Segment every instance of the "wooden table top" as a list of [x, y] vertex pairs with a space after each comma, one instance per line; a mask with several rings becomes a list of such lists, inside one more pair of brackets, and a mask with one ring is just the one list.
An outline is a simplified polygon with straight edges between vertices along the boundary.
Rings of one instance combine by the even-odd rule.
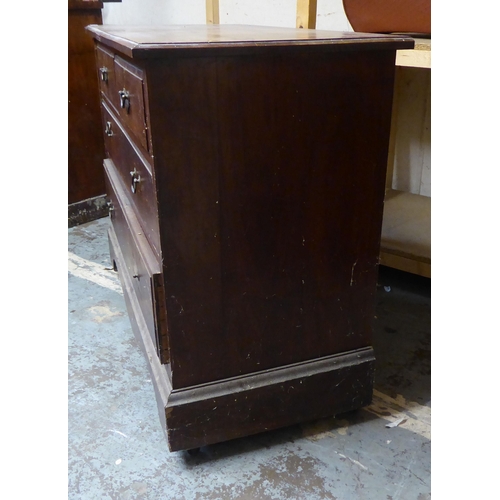
[[108, 25], [91, 25], [87, 28], [97, 40], [102, 41], [133, 57], [154, 57], [160, 52], [175, 49], [201, 49], [208, 50], [218, 48], [247, 49], [256, 49], [260, 47], [300, 46], [333, 47], [338, 50], [347, 49], [351, 50], [360, 45], [369, 46], [370, 49], [379, 49], [392, 50], [413, 48], [415, 40], [405, 35], [387, 35], [276, 27], [241, 25], [176, 25], [154, 26]]

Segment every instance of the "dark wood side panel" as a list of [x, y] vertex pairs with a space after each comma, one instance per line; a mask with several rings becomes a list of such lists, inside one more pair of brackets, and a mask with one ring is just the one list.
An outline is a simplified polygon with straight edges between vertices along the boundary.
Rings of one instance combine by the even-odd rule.
[[149, 100], [156, 105], [149, 107], [155, 155], [155, 171], [158, 196], [165, 290], [173, 387], [182, 387], [210, 379], [212, 370], [218, 377], [225, 372], [218, 365], [221, 359], [218, 353], [222, 345], [221, 298], [219, 184], [216, 119], [215, 60], [210, 58], [196, 59], [175, 59], [159, 62], [151, 61], [147, 72]]
[[394, 64], [392, 51], [318, 54], [311, 56], [286, 55], [212, 59], [172, 59], [151, 73], [149, 96], [162, 104], [151, 111], [152, 128], [163, 142], [155, 143], [157, 176], [159, 184], [164, 256], [169, 265], [164, 271], [174, 388], [199, 384], [329, 355], [370, 345], [387, 149], [380, 146], [388, 143]]
[[389, 131], [394, 65], [392, 52], [354, 52], [267, 57], [227, 58], [220, 60], [218, 68], [218, 118], [221, 147], [221, 237], [224, 332], [218, 359], [228, 376], [321, 357], [370, 345], [383, 200]]
[[88, 6], [93, 5], [94, 9], [82, 7], [86, 2], [69, 2], [68, 17], [68, 169], [68, 203], [71, 204], [105, 194], [104, 175], [102, 169], [102, 161], [104, 157], [104, 149], [102, 132], [99, 125], [101, 121], [99, 103], [98, 81], [96, 77], [94, 43], [91, 37], [84, 27], [93, 23], [102, 24], [101, 10], [102, 2], [87, 2]]

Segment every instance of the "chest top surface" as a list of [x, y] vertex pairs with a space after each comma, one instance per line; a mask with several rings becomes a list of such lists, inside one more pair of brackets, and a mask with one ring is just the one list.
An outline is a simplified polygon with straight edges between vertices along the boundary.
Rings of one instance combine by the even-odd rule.
[[387, 50], [410, 49], [414, 47], [414, 39], [404, 35], [387, 35], [276, 27], [241, 25], [166, 25], [162, 26], [100, 25], [91, 25], [87, 28], [97, 40], [110, 46], [131, 57], [143, 58], [160, 57], [172, 51], [204, 51], [208, 54], [215, 50], [258, 50], [285, 47], [305, 47], [330, 50], [383, 49]]

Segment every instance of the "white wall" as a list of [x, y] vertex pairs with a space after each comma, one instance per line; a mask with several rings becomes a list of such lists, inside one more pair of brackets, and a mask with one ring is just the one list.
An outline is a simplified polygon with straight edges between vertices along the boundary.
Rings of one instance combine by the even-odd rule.
[[316, 28], [319, 29], [323, 29], [339, 31], [353, 31], [353, 30], [345, 14], [343, 6], [342, 0], [318, 0]]
[[[119, 3], [104, 3], [103, 14], [103, 24], [125, 24], [148, 25], [175, 24], [206, 24], [206, 4], [205, 0], [124, 0]], [[290, 27], [296, 27], [296, 0], [219, 0], [221, 24], [245, 24]], [[318, 0], [317, 17], [317, 29], [325, 29], [339, 31], [352, 31], [343, 9], [342, 0]]]
[[242, 24], [289, 27], [295, 27], [296, 8], [296, 4], [295, 0], [219, 0], [220, 20], [220, 24]]
[[104, 7], [102, 11], [103, 19], [103, 24], [134, 25], [188, 24], [206, 24], [206, 4], [205, 0], [122, 0], [122, 2], [116, 3], [104, 3]]

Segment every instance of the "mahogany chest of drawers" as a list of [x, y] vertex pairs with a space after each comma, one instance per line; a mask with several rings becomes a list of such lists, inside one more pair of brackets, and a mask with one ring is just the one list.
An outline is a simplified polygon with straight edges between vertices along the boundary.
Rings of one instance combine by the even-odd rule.
[[396, 49], [413, 47], [413, 40], [406, 37], [228, 25], [212, 26], [129, 27], [89, 25], [95, 44], [106, 154], [104, 165], [111, 223], [109, 233], [111, 256], [120, 276], [133, 329], [143, 347], [152, 372], [160, 415], [171, 451], [193, 448], [351, 410], [370, 403], [375, 364], [371, 339], [389, 135]]

